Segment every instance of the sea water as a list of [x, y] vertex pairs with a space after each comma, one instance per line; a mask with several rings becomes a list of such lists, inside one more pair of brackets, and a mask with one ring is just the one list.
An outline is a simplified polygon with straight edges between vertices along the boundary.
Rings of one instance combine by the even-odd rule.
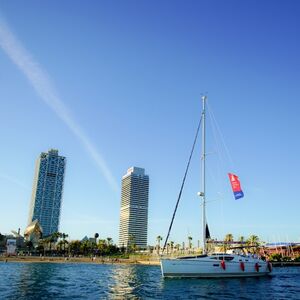
[[162, 279], [160, 266], [87, 264], [81, 263], [24, 263], [0, 262], [0, 299], [120, 299], [247, 299], [300, 299], [300, 267], [292, 267], [274, 268], [272, 276], [253, 278], [211, 279]]

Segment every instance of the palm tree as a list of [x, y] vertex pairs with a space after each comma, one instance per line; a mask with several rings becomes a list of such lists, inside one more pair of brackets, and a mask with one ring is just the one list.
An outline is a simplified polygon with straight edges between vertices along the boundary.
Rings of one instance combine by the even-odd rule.
[[54, 233], [44, 238], [45, 243], [49, 244], [48, 245], [48, 249], [50, 253], [51, 256], [52, 247], [52, 243], [55, 241], [54, 234]]
[[90, 254], [93, 248], [93, 244], [88, 240], [85, 240], [85, 241], [81, 243], [81, 245], [80, 250], [82, 251], [84, 255], [88, 255], [89, 252]]
[[193, 248], [192, 247], [192, 239], [194, 239], [190, 236], [188, 236], [189, 249]]
[[160, 242], [161, 242], [163, 238], [159, 235], [159, 236], [156, 237], [157, 243], [157, 251], [159, 254], [160, 248]]
[[252, 247], [253, 247], [253, 252], [255, 252], [256, 254], [257, 250], [257, 249], [260, 243], [259, 237], [255, 235], [250, 235], [250, 236], [247, 240], [247, 244]]
[[80, 251], [81, 245], [81, 241], [77, 240], [73, 241], [71, 241], [69, 245], [69, 252], [70, 250], [73, 255], [75, 254], [75, 255], [79, 253]]
[[67, 249], [69, 249], [69, 242], [67, 240], [63, 240], [63, 242], [64, 254], [66, 254], [66, 246], [67, 244]]
[[168, 242], [166, 246], [167, 256], [169, 254], [170, 242]]
[[44, 256], [45, 254], [45, 241], [43, 239], [39, 239], [38, 241], [38, 245], [37, 245], [36, 249], [40, 255], [41, 254], [43, 253]]
[[99, 255], [102, 255], [107, 254], [108, 251], [107, 242], [105, 239], [100, 239], [98, 242], [97, 248], [98, 246]]
[[43, 250], [43, 254], [45, 257], [46, 251], [46, 247], [48, 246], [49, 242], [49, 237], [44, 237], [46, 238], [41, 239], [40, 238], [38, 242], [40, 251]]
[[230, 233], [229, 233], [225, 235], [224, 239], [224, 243], [222, 247], [221, 248], [223, 252], [225, 252], [229, 249], [227, 248], [230, 248], [232, 244], [231, 243], [233, 240], [233, 235]]
[[245, 243], [245, 239], [244, 236], [240, 236], [238, 239], [238, 242], [240, 242], [239, 246], [242, 247], [243, 247]]
[[64, 233], [60, 234], [62, 235], [62, 239], [65, 240], [68, 236], [68, 234]]
[[62, 240], [60, 240], [57, 244], [57, 245], [59, 248], [60, 252], [62, 252], [62, 246], [64, 245], [64, 241]]
[[5, 235], [2, 235], [0, 232], [0, 241], [4, 241], [5, 237]]
[[250, 246], [258, 246], [259, 244], [259, 237], [255, 235], [251, 235], [247, 240], [247, 244], [248, 242]]
[[58, 232], [54, 232], [50, 235], [54, 238], [53, 239], [57, 240], [57, 239], [62, 237], [62, 233]]
[[226, 234], [226, 235], [224, 239], [225, 242], [232, 242], [233, 240], [233, 235], [230, 233]]
[[68, 240], [67, 242], [66, 239], [68, 236], [68, 234], [62, 233], [61, 236], [63, 243], [64, 253], [65, 251], [65, 244], [68, 244]]
[[174, 241], [170, 241], [171, 254], [172, 252], [173, 254], [174, 245]]

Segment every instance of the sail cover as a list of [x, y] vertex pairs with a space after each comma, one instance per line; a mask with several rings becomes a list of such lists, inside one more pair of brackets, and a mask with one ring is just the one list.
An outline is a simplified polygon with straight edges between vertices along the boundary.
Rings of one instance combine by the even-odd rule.
[[209, 228], [207, 223], [206, 226], [206, 231], [205, 236], [206, 234], [206, 239], [210, 239], [211, 238]]
[[240, 182], [237, 175], [231, 174], [233, 173], [228, 173], [230, 181], [234, 195], [234, 196], [236, 200], [241, 198], [244, 197], [244, 194], [241, 188]]

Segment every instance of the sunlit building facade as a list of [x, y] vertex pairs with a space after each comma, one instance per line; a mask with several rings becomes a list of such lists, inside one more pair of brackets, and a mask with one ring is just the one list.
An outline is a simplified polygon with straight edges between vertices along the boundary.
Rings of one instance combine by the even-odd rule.
[[119, 234], [119, 246], [127, 248], [132, 245], [136, 245], [140, 248], [147, 248], [148, 213], [149, 182], [149, 176], [145, 174], [145, 170], [141, 168], [131, 167], [123, 177], [122, 180], [121, 203]]
[[66, 163], [65, 157], [57, 155], [59, 150], [51, 149], [47, 152], [41, 153], [36, 162], [35, 172], [33, 186], [32, 196], [31, 200], [28, 224], [36, 220], [37, 220], [42, 228], [44, 237], [59, 231], [59, 227], [61, 207], [63, 191], [65, 169]]

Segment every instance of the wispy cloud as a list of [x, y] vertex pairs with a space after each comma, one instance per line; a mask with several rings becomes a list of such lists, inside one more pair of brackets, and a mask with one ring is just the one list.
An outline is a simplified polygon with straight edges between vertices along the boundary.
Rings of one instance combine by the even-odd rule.
[[0, 46], [13, 62], [22, 72], [26, 77], [36, 92], [40, 97], [55, 113], [66, 125], [78, 139], [87, 152], [92, 158], [112, 188], [116, 191], [118, 191], [118, 185], [106, 163], [103, 157], [86, 135], [80, 126], [75, 120], [68, 108], [59, 96], [47, 73], [34, 59], [12, 32], [4, 21], [0, 19]]
[[28, 191], [30, 190], [30, 187], [25, 184], [16, 178], [15, 177], [9, 176], [10, 175], [0, 173], [0, 178], [4, 179], [6, 181], [11, 182], [11, 183], [20, 187]]

